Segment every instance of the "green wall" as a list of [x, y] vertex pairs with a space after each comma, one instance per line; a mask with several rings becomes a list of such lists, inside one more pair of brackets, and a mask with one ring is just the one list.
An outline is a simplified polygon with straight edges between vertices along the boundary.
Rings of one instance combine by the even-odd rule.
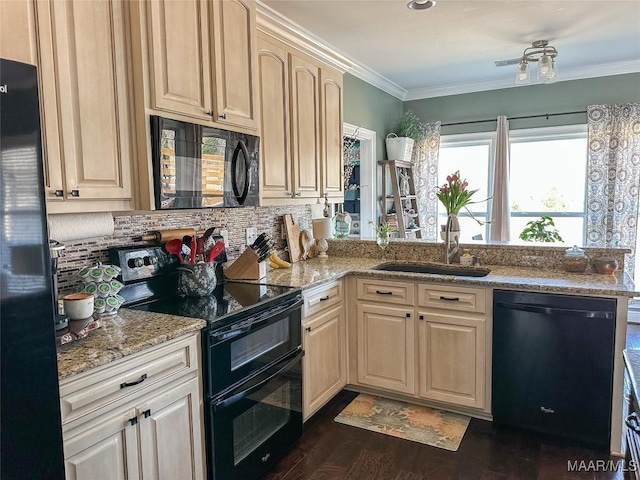
[[343, 78], [344, 97], [344, 121], [348, 123], [375, 131], [377, 135], [377, 160], [383, 160], [385, 154], [384, 139], [395, 122], [403, 114], [403, 102], [397, 98], [349, 74], [345, 74]]
[[[535, 85], [409, 101], [404, 103], [404, 108], [414, 110], [421, 120], [427, 122], [440, 121], [444, 123], [489, 119], [495, 118], [499, 115], [520, 116], [585, 110], [588, 104], [610, 104], [630, 102], [640, 102], [640, 73], [620, 75], [568, 81], [547, 85]], [[510, 129], [517, 129], [586, 123], [586, 116], [582, 114], [553, 117], [510, 121]], [[462, 126], [443, 127], [442, 133], [447, 134], [489, 131], [494, 131], [496, 126], [495, 121]], [[345, 104], [347, 92], [345, 87]]]

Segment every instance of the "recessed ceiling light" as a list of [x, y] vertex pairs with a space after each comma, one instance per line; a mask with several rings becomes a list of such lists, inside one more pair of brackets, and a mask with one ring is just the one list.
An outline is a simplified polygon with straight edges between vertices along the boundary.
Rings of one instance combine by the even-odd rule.
[[436, 0], [411, 0], [407, 5], [408, 8], [414, 10], [424, 10], [428, 9], [432, 7], [436, 4]]

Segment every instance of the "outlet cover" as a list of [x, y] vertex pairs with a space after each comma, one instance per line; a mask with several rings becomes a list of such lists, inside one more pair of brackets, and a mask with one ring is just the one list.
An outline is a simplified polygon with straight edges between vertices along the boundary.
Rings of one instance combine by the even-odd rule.
[[246, 229], [246, 245], [251, 245], [256, 239], [258, 235], [257, 234], [257, 228], [253, 227], [251, 227]]

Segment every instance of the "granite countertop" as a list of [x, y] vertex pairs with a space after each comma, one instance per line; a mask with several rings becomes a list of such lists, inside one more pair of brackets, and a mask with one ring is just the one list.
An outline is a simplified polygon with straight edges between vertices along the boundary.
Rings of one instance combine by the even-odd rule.
[[203, 320], [178, 316], [131, 310], [124, 308], [119, 310], [118, 315], [104, 318], [104, 326], [99, 329], [90, 331], [87, 337], [58, 347], [57, 352], [58, 376], [59, 380], [94, 368], [186, 334], [202, 329], [207, 323]]
[[[530, 267], [497, 266], [485, 265], [492, 270], [486, 277], [469, 277], [429, 274], [380, 271], [372, 269], [388, 261], [381, 259], [346, 257], [330, 257], [326, 259], [314, 258], [310, 260], [294, 263], [291, 269], [277, 269], [269, 270], [265, 282], [274, 284], [307, 288], [340, 278], [350, 273], [387, 279], [452, 283], [463, 285], [532, 290], [553, 293], [566, 293], [632, 297], [640, 294], [630, 277], [625, 272], [614, 275], [604, 275], [588, 273], [578, 274], [555, 270], [546, 270]], [[394, 263], [412, 263], [410, 262], [394, 261]]]

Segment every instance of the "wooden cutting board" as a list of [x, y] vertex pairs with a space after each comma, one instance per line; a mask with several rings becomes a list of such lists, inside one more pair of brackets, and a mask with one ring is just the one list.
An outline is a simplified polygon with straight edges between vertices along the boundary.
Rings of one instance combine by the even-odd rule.
[[285, 234], [289, 250], [290, 262], [293, 263], [300, 261], [302, 254], [302, 250], [300, 242], [300, 228], [296, 214], [284, 214], [284, 222]]

